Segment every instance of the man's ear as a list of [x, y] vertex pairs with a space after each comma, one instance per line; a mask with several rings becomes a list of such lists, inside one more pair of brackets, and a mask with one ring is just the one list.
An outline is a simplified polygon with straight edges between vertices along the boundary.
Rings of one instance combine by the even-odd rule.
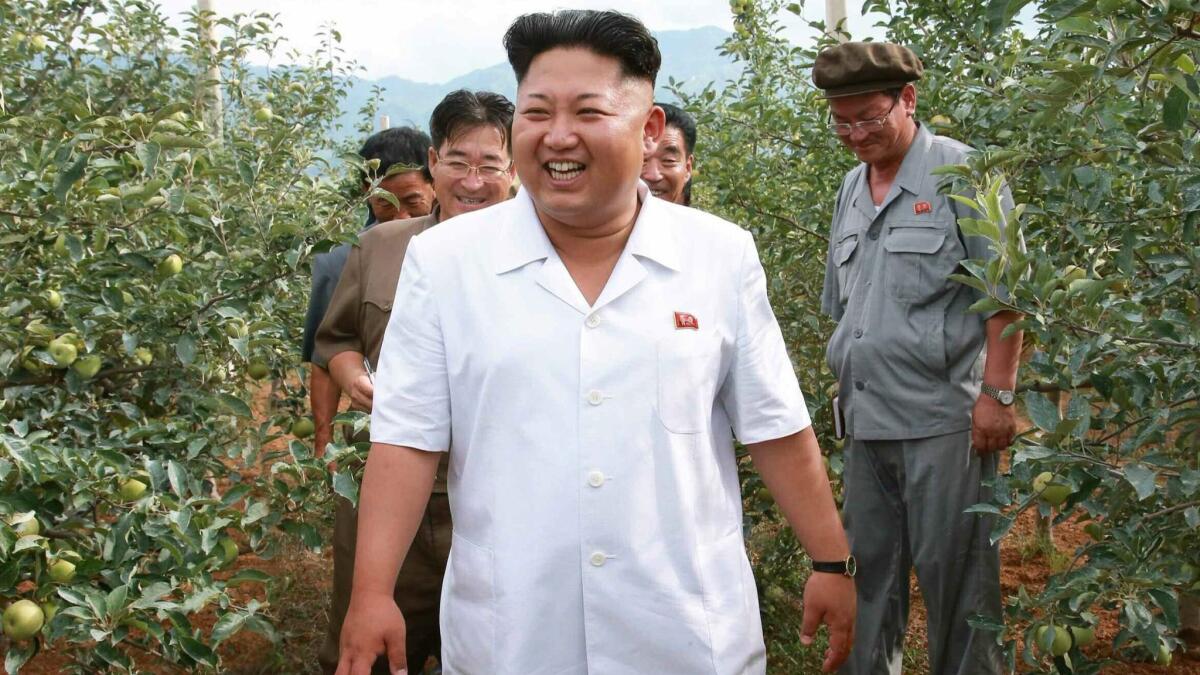
[[692, 176], [693, 165], [694, 161], [694, 155], [690, 153], [686, 155], [685, 167], [685, 171], [687, 176], [687, 180], [690, 180]]
[[643, 155], [648, 156], [654, 152], [666, 128], [665, 113], [661, 107], [654, 105], [651, 108], [646, 119], [643, 130]]
[[427, 152], [427, 166], [430, 172], [432, 172], [436, 165], [438, 160], [437, 153], [434, 147], [430, 146]]
[[917, 93], [916, 88], [913, 84], [909, 83], [904, 86], [901, 92], [901, 102], [906, 113], [910, 117], [915, 115], [917, 100]]

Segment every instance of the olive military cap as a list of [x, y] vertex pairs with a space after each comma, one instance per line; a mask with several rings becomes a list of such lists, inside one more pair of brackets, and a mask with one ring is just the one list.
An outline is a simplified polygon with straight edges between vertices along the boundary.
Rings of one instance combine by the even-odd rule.
[[817, 55], [812, 72], [814, 84], [824, 91], [824, 98], [835, 98], [896, 88], [921, 78], [924, 70], [922, 62], [910, 49], [897, 44], [878, 42], [846, 42], [823, 50]]

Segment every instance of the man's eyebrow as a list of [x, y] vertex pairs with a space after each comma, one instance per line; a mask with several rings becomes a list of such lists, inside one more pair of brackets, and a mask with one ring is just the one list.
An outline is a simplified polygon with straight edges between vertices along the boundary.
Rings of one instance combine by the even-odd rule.
[[[582, 93], [575, 97], [575, 100], [578, 101], [596, 98], [603, 98], [602, 94], [598, 93]], [[545, 101], [551, 100], [550, 95], [535, 92], [533, 93], [526, 94], [527, 97]]]
[[[466, 157], [468, 153], [459, 149], [451, 148], [446, 151], [445, 156], [448, 157]], [[493, 152], [483, 152], [483, 159], [488, 160], [503, 161], [503, 157], [497, 153]]]
[[669, 143], [661, 146], [663, 150], [664, 154], [673, 154], [681, 156], [684, 154], [681, 147], [673, 143]]

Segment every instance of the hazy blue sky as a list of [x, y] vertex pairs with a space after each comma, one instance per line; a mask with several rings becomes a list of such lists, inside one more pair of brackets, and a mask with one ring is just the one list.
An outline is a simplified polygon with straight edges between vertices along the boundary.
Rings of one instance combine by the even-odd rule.
[[[504, 60], [501, 37], [515, 16], [532, 11], [546, 11], [560, 7], [606, 9], [615, 9], [637, 15], [654, 31], [695, 28], [710, 25], [733, 30], [728, 0], [659, 0], [655, 2], [620, 0], [604, 2], [551, 2], [532, 0], [345, 0], [336, 3], [322, 0], [213, 0], [218, 14], [262, 12], [277, 14], [291, 48], [310, 53], [318, 44], [314, 36], [323, 24], [333, 24], [341, 32], [348, 55], [365, 68], [365, 76], [375, 79], [391, 75], [424, 82], [440, 82]], [[851, 34], [856, 39], [881, 33], [870, 28], [871, 22], [858, 15], [859, 0], [847, 1]], [[799, 18], [788, 14], [786, 37], [800, 45], [814, 40], [814, 34]], [[194, 8], [196, 0], [158, 0], [166, 13], [177, 16]], [[806, 18], [824, 20], [824, 2], [810, 0], [803, 5]]]

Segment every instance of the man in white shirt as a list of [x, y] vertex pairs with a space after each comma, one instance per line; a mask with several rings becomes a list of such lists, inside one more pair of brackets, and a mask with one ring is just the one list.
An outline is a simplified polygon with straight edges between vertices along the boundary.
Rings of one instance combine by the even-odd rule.
[[512, 153], [524, 188], [514, 200], [459, 217], [415, 237], [408, 249], [381, 354], [372, 421], [373, 446], [362, 485], [354, 591], [342, 634], [340, 675], [365, 674], [377, 654], [386, 653], [398, 673], [405, 663], [404, 621], [391, 596], [392, 584], [421, 518], [441, 452], [450, 451], [449, 495], [456, 528], [442, 597], [443, 669], [448, 674], [764, 673], [766, 664], [755, 587], [741, 535], [741, 504], [732, 435], [742, 441], [802, 543], [824, 570], [811, 576], [805, 591], [805, 641], [825, 622], [831, 633], [825, 671], [843, 662], [852, 640], [855, 605], [853, 566], [805, 406], [766, 295], [765, 277], [750, 235], [719, 218], [652, 198], [638, 179], [644, 155], [663, 133], [664, 115], [651, 96], [661, 58], [655, 40], [638, 20], [618, 13], [573, 10], [525, 15], [512, 24], [504, 41], [519, 84]]

